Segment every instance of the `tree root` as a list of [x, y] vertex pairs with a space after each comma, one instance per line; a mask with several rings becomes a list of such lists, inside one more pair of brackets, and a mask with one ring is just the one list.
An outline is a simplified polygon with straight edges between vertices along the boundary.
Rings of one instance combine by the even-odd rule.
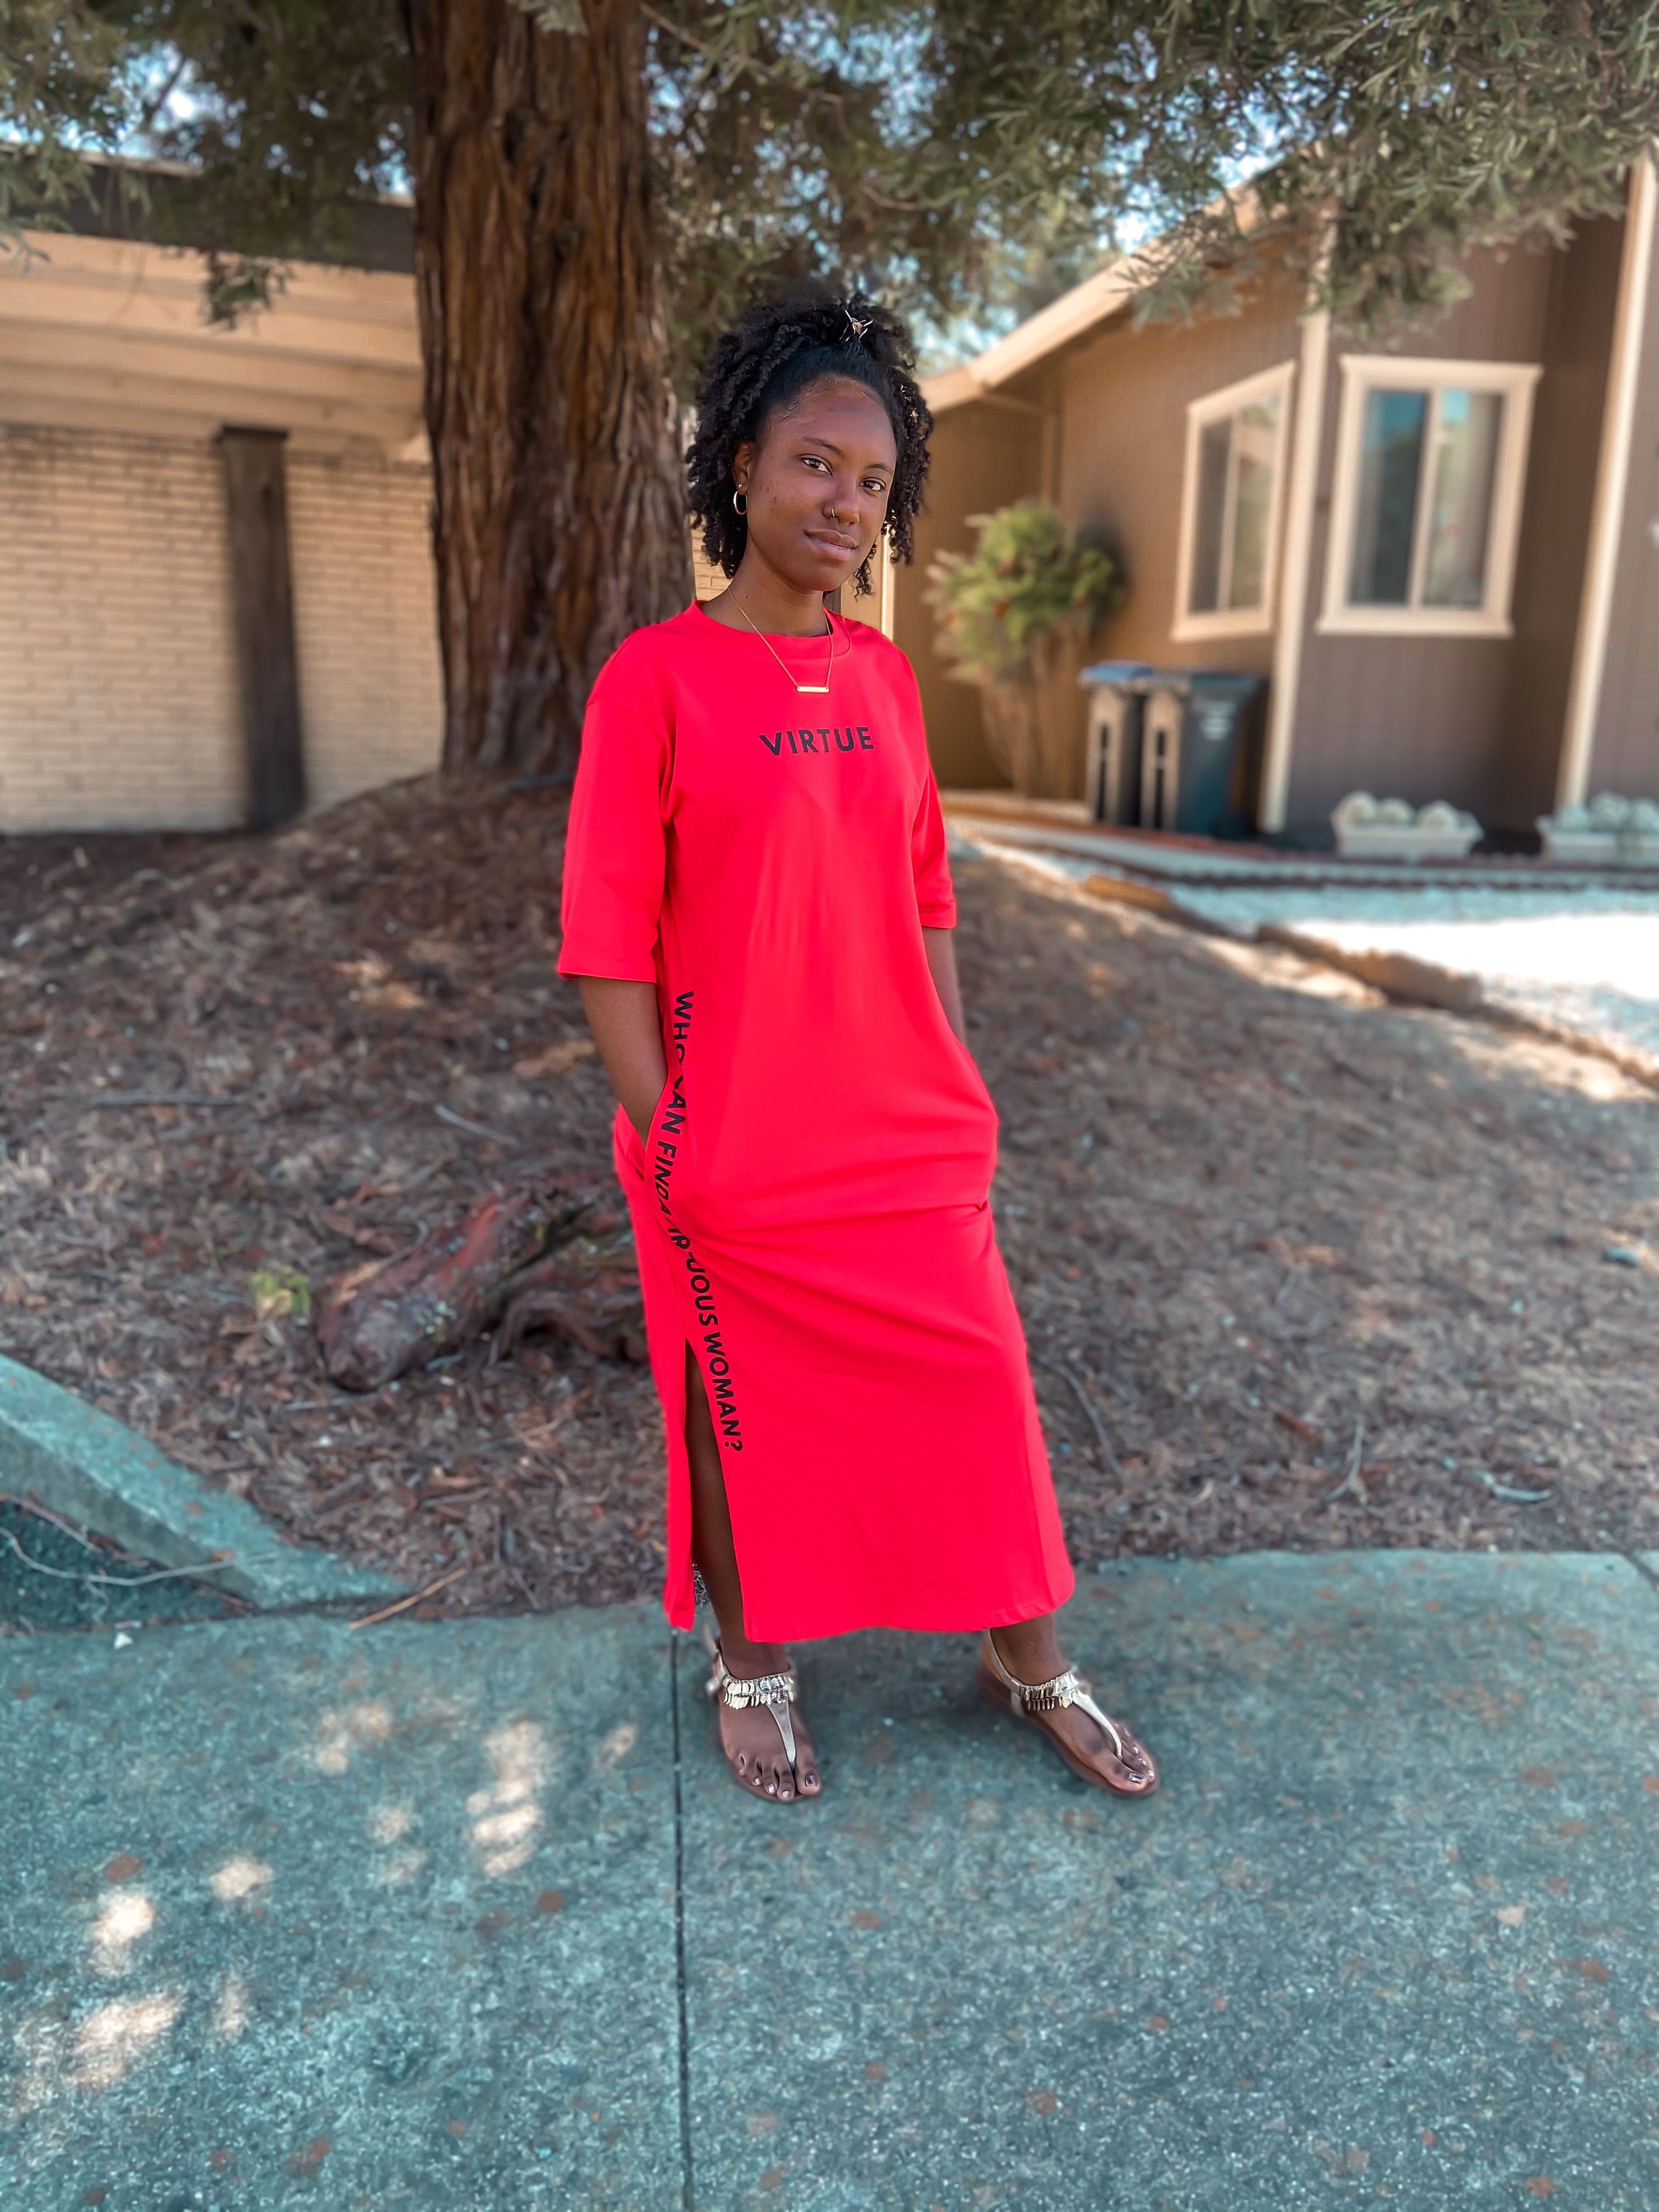
[[366, 1392], [458, 1350], [501, 1323], [492, 1357], [508, 1356], [531, 1328], [549, 1328], [599, 1357], [644, 1358], [642, 1313], [636, 1277], [620, 1252], [569, 1252], [570, 1243], [616, 1231], [617, 1223], [599, 1188], [572, 1188], [549, 1176], [492, 1190], [455, 1224], [431, 1232], [400, 1255], [365, 1263], [326, 1286], [319, 1302], [316, 1332], [326, 1369], [336, 1384]]

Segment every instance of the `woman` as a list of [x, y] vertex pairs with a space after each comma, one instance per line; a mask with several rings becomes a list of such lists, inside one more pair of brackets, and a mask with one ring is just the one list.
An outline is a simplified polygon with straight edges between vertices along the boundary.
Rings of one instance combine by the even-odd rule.
[[901, 325], [867, 301], [817, 295], [755, 310], [714, 349], [689, 459], [691, 507], [709, 557], [732, 580], [718, 598], [629, 637], [599, 675], [588, 709], [566, 850], [561, 972], [579, 978], [590, 1026], [619, 1100], [614, 1154], [632, 1212], [669, 1462], [665, 1607], [678, 1627], [694, 1624], [694, 1560], [720, 1625], [714, 1677], [724, 1754], [742, 1786], [774, 1802], [816, 1797], [821, 1783], [786, 1643], [870, 1626], [985, 1632], [978, 1675], [983, 1693], [1038, 1726], [1085, 1782], [1138, 1796], [1157, 1784], [1151, 1754], [1097, 1707], [1060, 1656], [1054, 1614], [1073, 1587], [1018, 1324], [989, 1217], [997, 1116], [965, 1043], [951, 933], [955, 920], [943, 824], [910, 664], [876, 629], [827, 611], [825, 598], [854, 578], [863, 592], [878, 537], [908, 560], [931, 427]]

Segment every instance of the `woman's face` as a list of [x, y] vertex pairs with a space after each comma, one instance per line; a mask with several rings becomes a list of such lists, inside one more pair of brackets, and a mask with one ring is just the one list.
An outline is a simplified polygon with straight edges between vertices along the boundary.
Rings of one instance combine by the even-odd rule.
[[739, 444], [733, 459], [733, 483], [746, 496], [749, 549], [793, 589], [825, 593], [848, 582], [872, 549], [885, 515], [896, 461], [896, 443], [886, 411], [876, 397], [858, 382], [834, 375], [809, 386], [789, 407], [768, 418], [757, 441]]

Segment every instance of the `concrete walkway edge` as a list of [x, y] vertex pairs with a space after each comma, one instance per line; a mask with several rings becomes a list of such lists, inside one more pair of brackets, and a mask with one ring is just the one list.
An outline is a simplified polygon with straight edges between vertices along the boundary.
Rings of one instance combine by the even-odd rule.
[[166, 1567], [212, 1569], [213, 1583], [267, 1610], [399, 1596], [404, 1586], [369, 1569], [291, 1545], [247, 1502], [210, 1486], [125, 1425], [20, 1363], [0, 1356], [0, 1490], [27, 1497]]

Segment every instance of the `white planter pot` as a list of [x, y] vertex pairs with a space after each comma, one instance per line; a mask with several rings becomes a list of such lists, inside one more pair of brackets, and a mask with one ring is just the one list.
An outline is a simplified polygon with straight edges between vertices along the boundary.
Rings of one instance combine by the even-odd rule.
[[1338, 823], [1336, 830], [1338, 851], [1340, 856], [1381, 860], [1456, 860], [1467, 857], [1480, 834], [1478, 826], [1469, 830], [1424, 830], [1409, 823]]
[[1600, 830], [1556, 830], [1546, 821], [1540, 823], [1546, 859], [1591, 866], [1659, 866], [1659, 839]]

